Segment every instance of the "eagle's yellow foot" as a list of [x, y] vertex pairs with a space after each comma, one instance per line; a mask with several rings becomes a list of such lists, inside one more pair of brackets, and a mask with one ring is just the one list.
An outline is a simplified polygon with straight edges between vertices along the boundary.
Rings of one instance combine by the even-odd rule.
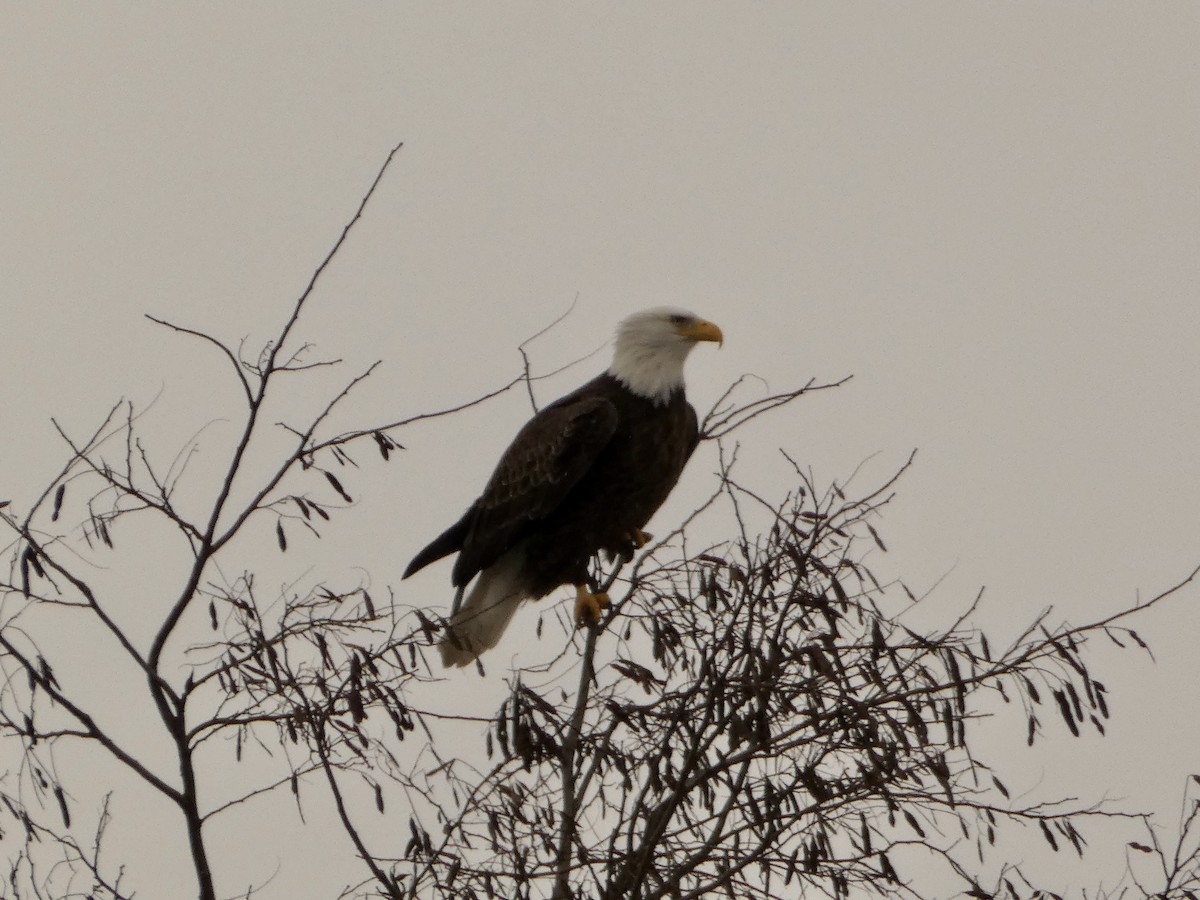
[[600, 593], [592, 594], [585, 585], [576, 585], [577, 597], [575, 608], [575, 617], [577, 626], [592, 625], [598, 624], [604, 611], [610, 607], [611, 601], [606, 593]]
[[652, 540], [653, 535], [638, 529], [634, 529], [629, 533], [629, 538], [635, 550], [639, 550]]

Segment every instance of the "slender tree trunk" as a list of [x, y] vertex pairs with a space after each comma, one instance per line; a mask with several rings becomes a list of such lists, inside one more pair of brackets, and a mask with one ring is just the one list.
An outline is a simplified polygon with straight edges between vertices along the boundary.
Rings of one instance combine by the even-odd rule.
[[202, 819], [200, 815], [196, 791], [195, 774], [190, 754], [187, 747], [180, 747], [181, 772], [183, 785], [181, 804], [188, 831], [189, 845], [198, 882], [198, 900], [216, 900], [212, 874], [202, 836]]
[[577, 769], [579, 741], [594, 675], [594, 652], [599, 626], [592, 626], [586, 637], [579, 684], [574, 711], [561, 747], [562, 785], [563, 800], [556, 858], [556, 877], [552, 900], [572, 900], [569, 876], [571, 869], [572, 848], [575, 842], [578, 812], [577, 805], [578, 799]]

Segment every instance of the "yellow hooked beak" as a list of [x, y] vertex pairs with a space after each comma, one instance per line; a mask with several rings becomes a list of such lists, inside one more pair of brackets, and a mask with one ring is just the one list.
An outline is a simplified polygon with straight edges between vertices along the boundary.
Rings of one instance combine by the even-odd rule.
[[719, 327], [712, 323], [704, 320], [699, 320], [689, 325], [685, 326], [679, 330], [680, 336], [696, 341], [703, 341], [716, 342], [719, 346], [723, 345], [723, 335]]

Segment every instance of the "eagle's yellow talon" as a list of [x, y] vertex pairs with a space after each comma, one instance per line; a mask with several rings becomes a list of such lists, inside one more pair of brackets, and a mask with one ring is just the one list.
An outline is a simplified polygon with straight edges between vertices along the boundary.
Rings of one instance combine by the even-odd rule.
[[611, 603], [609, 596], [604, 592], [593, 594], [584, 585], [576, 585], [577, 597], [575, 608], [575, 617], [577, 626], [592, 625], [598, 624], [605, 610], [609, 608]]
[[653, 539], [653, 535], [638, 529], [634, 529], [630, 536], [631, 541], [636, 549], [640, 550]]

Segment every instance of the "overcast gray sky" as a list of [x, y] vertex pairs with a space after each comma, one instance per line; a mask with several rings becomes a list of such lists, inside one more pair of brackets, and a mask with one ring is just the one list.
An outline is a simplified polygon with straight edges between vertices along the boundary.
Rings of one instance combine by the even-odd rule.
[[[545, 372], [601, 345], [625, 312], [661, 302], [695, 309], [724, 328], [724, 349], [700, 348], [689, 361], [689, 393], [702, 409], [739, 373], [755, 372], [773, 389], [854, 374], [848, 386], [809, 399], [743, 436], [748, 481], [781, 490], [780, 445], [826, 480], [843, 478], [869, 456], [863, 484], [883, 479], [918, 447], [917, 461], [881, 528], [891, 552], [876, 565], [932, 596], [949, 617], [986, 585], [984, 620], [1003, 637], [1049, 604], [1077, 623], [1169, 586], [1200, 561], [1200, 374], [1195, 351], [1200, 325], [1200, 7], [1190, 3], [866, 4], [159, 4], [6, 6], [0, 31], [0, 322], [6, 439], [0, 449], [0, 497], [27, 503], [64, 458], [48, 417], [84, 431], [120, 396], [157, 404], [150, 424], [172, 455], [206, 421], [237, 416], [237, 391], [211, 355], [150, 325], [147, 311], [254, 348], [271, 334], [336, 236], [392, 144], [406, 146], [302, 322], [301, 336], [355, 369], [385, 360], [352, 409], [357, 421], [380, 421], [464, 400], [513, 376], [521, 364], [515, 346], [580, 298], [574, 315], [531, 348], [535, 369]], [[1067, 752], [1026, 758], [1029, 784], [1124, 797], [1127, 805], [1170, 812], [1200, 743], [1194, 661], [1200, 626], [1193, 589], [1139, 624], [1159, 658], [1110, 656], [1116, 718], [1107, 741], [1088, 736], [1091, 768]], [[394, 585], [409, 557], [469, 503], [528, 410], [516, 393], [456, 420], [409, 431], [400, 463], [359, 476], [362, 501], [331, 538], [340, 564]], [[697, 458], [657, 526], [667, 528], [705, 487], [714, 459]], [[450, 599], [446, 566], [397, 587], [403, 598]], [[606, 365], [608, 350], [542, 386], [545, 401]], [[496, 652], [517, 665], [542, 653], [519, 628]]]

